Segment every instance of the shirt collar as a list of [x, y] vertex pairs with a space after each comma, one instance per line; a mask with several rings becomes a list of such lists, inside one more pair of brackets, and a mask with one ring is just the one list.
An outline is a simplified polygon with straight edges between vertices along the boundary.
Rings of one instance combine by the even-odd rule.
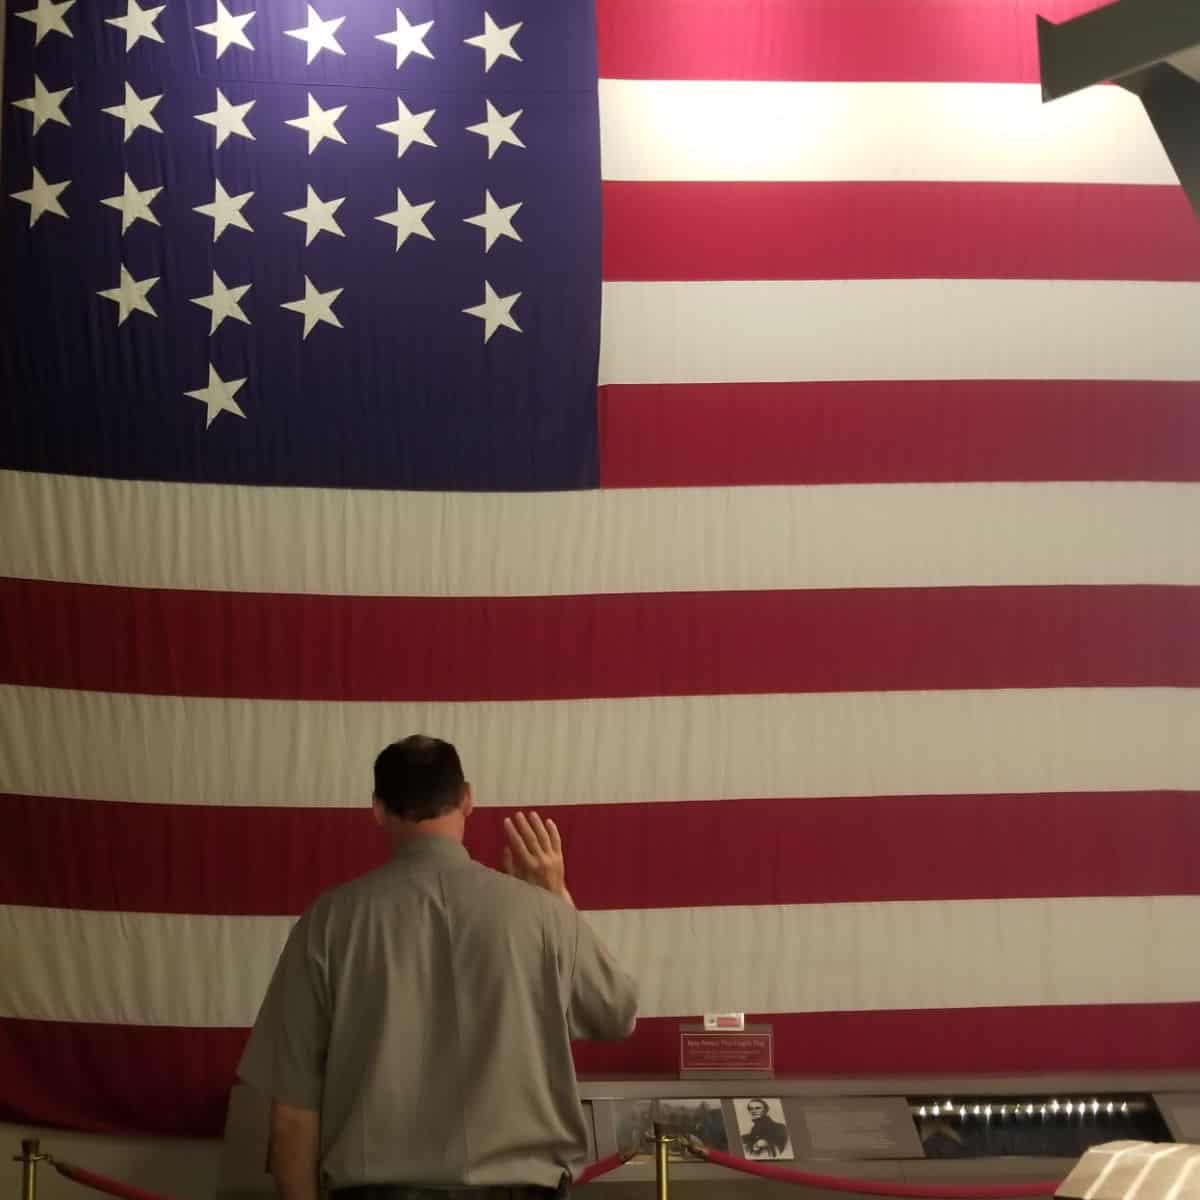
[[424, 863], [451, 863], [468, 861], [470, 856], [465, 846], [455, 838], [439, 835], [423, 834], [411, 838], [395, 849], [394, 860], [411, 864]]

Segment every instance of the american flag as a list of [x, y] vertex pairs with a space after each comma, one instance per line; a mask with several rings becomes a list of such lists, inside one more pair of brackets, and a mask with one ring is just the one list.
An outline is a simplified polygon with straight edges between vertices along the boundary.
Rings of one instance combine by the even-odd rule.
[[1200, 1066], [1200, 387], [1200, 230], [1136, 99], [1112, 87], [1041, 105], [1033, 17], [1069, 18], [1085, 0], [358, 0], [13, 0], [6, 19], [0, 224], [0, 859], [0, 1103], [5, 1116], [91, 1129], [219, 1132], [236, 1060], [290, 922], [319, 891], [382, 860], [367, 813], [372, 755], [392, 738], [420, 730], [458, 743], [480, 803], [469, 838], [476, 857], [498, 862], [501, 819], [516, 806], [554, 811], [567, 843], [571, 890], [641, 985], [643, 1018], [628, 1044], [578, 1049], [581, 1070], [672, 1072], [679, 1020], [732, 1009], [772, 1023], [784, 1073], [1014, 1070]]

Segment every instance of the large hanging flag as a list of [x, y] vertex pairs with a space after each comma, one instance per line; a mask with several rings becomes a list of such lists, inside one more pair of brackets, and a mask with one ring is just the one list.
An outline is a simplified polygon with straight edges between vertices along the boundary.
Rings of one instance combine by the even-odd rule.
[[204, 1133], [220, 1129], [234, 1066], [287, 928], [317, 892], [381, 861], [367, 808], [373, 754], [414, 730], [455, 740], [475, 786], [472, 852], [498, 863], [499, 820], [514, 807], [553, 809], [567, 843], [572, 891], [641, 985], [643, 1021], [624, 1046], [579, 1048], [582, 1069], [673, 1071], [677, 1022], [707, 1010], [740, 1010], [774, 1022], [783, 1072], [965, 1071], [1200, 1066], [1200, 751], [1200, 230], [1135, 97], [1101, 87], [1044, 107], [1038, 90], [1034, 11], [1062, 20], [1086, 2], [1018, 0], [387, 0], [12, 0], [6, 23], [0, 240], [0, 943], [0, 1103], [6, 1116], [85, 1127]]

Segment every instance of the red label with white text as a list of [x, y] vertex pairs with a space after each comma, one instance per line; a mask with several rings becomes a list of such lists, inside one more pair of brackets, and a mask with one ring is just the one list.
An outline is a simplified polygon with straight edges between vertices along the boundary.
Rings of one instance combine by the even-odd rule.
[[773, 1034], [769, 1032], [758, 1033], [748, 1032], [737, 1033], [720, 1031], [680, 1031], [680, 1071], [718, 1071], [732, 1074], [751, 1073], [767, 1073], [773, 1071]]

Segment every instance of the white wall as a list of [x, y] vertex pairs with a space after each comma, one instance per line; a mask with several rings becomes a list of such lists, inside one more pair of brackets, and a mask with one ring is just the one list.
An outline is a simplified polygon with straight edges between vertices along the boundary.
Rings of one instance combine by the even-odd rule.
[[[20, 1141], [26, 1137], [40, 1137], [42, 1152], [121, 1181], [180, 1200], [212, 1200], [216, 1191], [220, 1164], [221, 1142], [215, 1139], [119, 1138], [0, 1123], [0, 1197], [16, 1200], [20, 1195], [21, 1165], [10, 1160], [20, 1152]], [[68, 1180], [44, 1163], [38, 1167], [38, 1200], [86, 1200], [101, 1194]]]

